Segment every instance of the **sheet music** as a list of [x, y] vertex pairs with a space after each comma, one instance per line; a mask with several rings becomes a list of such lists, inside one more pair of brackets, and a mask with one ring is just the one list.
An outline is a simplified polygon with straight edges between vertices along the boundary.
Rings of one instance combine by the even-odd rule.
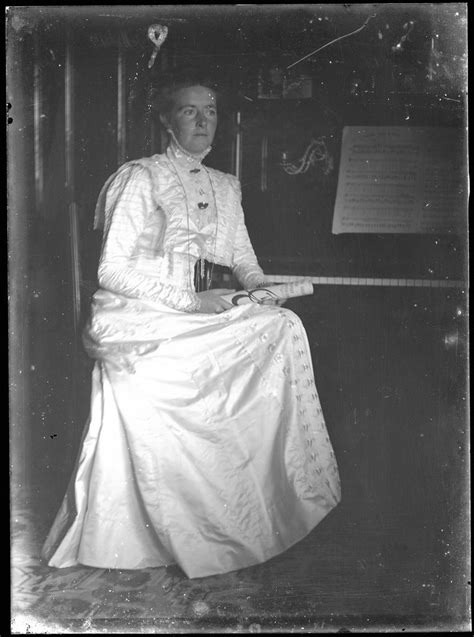
[[463, 231], [467, 216], [467, 155], [464, 131], [456, 128], [418, 127], [399, 126], [387, 127], [368, 126], [362, 127], [351, 126], [344, 128], [343, 133], [339, 176], [332, 230], [334, 234], [349, 233], [454, 233]]

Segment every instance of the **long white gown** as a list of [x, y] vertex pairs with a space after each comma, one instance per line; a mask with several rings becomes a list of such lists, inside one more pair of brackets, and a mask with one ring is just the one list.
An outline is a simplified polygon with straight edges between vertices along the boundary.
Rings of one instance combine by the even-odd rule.
[[235, 177], [191, 163], [175, 146], [164, 154], [125, 164], [107, 183], [98, 201], [105, 214], [104, 240], [99, 269], [100, 288], [94, 297], [91, 318], [85, 340], [88, 351], [97, 359], [93, 373], [90, 417], [71, 483], [42, 551], [50, 566], [65, 567], [80, 564], [104, 568], [137, 569], [177, 563], [190, 579], [223, 573], [266, 561], [305, 537], [341, 500], [337, 464], [327, 432], [315, 383], [308, 340], [300, 319], [286, 308], [248, 304], [214, 315], [195, 312], [196, 298], [190, 273], [199, 256], [230, 267], [245, 287], [252, 287], [265, 280], [247, 236], [240, 201], [240, 187]]

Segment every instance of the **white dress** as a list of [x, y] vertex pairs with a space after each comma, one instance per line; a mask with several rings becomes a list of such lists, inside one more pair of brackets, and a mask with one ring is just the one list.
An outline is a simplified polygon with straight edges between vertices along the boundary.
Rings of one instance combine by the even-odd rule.
[[105, 185], [98, 204], [105, 212], [104, 240], [99, 268], [99, 289], [93, 300], [91, 318], [85, 339], [87, 349], [96, 359], [92, 381], [91, 411], [72, 481], [42, 551], [50, 566], [66, 567], [78, 564], [104, 568], [137, 569], [177, 563], [190, 579], [222, 573], [263, 562], [287, 549], [308, 534], [341, 499], [337, 465], [326, 428], [315, 383], [308, 340], [302, 322], [292, 311], [275, 306], [245, 305], [214, 315], [195, 312], [196, 298], [191, 273], [199, 256], [230, 267], [245, 288], [265, 281], [246, 232], [240, 200], [240, 187], [236, 178], [192, 162], [174, 146], [164, 154], [125, 164]]

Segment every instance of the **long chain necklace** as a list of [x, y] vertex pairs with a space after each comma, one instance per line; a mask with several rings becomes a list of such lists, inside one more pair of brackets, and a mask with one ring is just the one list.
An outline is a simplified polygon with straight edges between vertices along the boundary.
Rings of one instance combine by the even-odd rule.
[[[214, 268], [214, 262], [210, 262], [210, 267], [202, 256], [197, 260], [197, 271], [198, 275], [193, 283], [190, 250], [190, 213], [187, 192], [178, 170], [169, 156], [168, 159], [171, 164], [180, 184], [184, 194], [186, 209], [187, 232], [188, 242], [188, 268], [189, 284], [191, 288], [194, 286], [197, 292], [210, 289]], [[212, 193], [216, 218], [216, 225], [214, 239], [214, 257], [217, 242], [218, 224], [219, 217], [218, 212], [216, 196], [211, 177], [207, 168], [201, 164], [200, 165], [207, 175]], [[197, 205], [200, 210], [207, 208], [207, 205], [200, 201]], [[201, 169], [192, 169], [196, 171]]]

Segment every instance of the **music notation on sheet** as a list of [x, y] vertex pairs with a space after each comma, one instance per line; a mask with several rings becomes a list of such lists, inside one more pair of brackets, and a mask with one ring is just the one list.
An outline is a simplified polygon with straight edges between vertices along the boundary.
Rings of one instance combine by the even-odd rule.
[[457, 233], [464, 231], [467, 215], [467, 162], [466, 147], [463, 130], [454, 128], [387, 126], [348, 127], [343, 130], [340, 166], [332, 230], [333, 234], [350, 233]]

